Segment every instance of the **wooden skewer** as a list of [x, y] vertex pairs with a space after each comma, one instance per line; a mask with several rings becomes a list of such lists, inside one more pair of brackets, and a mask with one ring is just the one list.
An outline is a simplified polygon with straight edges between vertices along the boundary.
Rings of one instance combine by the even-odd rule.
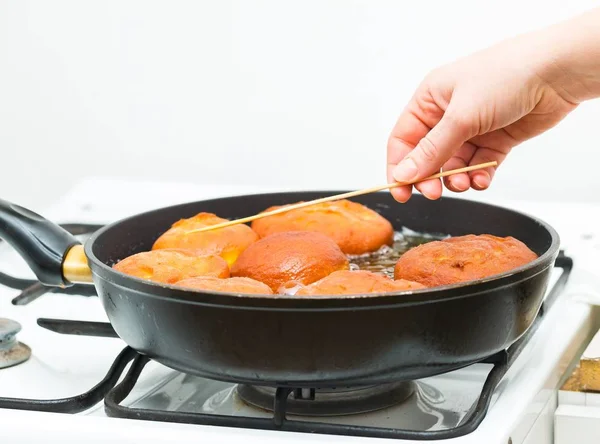
[[404, 183], [396, 182], [356, 191], [349, 192], [292, 205], [247, 217], [221, 223], [191, 230], [185, 234], [189, 234], [208, 231], [244, 223], [305, 207], [321, 203], [334, 201], [376, 192], [397, 187], [439, 178], [480, 169], [497, 166], [497, 162], [495, 161], [441, 172], [417, 181]]

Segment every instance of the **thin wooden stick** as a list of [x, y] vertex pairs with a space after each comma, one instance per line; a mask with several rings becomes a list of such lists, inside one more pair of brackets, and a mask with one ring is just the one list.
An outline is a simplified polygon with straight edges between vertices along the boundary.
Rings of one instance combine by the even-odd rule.
[[299, 203], [274, 210], [235, 220], [191, 230], [185, 234], [189, 234], [208, 231], [244, 223], [259, 219], [310, 206], [321, 203], [334, 201], [371, 193], [402, 186], [439, 178], [480, 169], [497, 166], [497, 162], [495, 161], [442, 172], [417, 181], [402, 183], [396, 182], [356, 191], [349, 192], [341, 194], [318, 199], [312, 201]]

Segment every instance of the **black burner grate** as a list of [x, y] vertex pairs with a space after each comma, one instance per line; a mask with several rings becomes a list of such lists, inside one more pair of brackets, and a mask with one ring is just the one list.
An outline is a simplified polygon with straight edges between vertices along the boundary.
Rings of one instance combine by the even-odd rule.
[[451, 429], [435, 431], [418, 431], [340, 424], [330, 424], [286, 419], [286, 406], [288, 397], [292, 389], [279, 387], [276, 392], [273, 418], [238, 417], [222, 415], [133, 408], [119, 405], [134, 388], [138, 378], [150, 358], [141, 355], [137, 356], [124, 379], [107, 394], [104, 400], [106, 413], [111, 417], [166, 422], [243, 428], [338, 435], [419, 440], [434, 440], [456, 438], [472, 432], [477, 428], [485, 416], [494, 390], [510, 366], [509, 354], [502, 352], [493, 358], [498, 361], [488, 375], [481, 394], [470, 416], [459, 426]]
[[[92, 407], [104, 398], [105, 408], [107, 416], [142, 420], [244, 428], [355, 436], [418, 440], [437, 440], [455, 438], [471, 433], [478, 427], [485, 417], [494, 391], [512, 364], [538, 329], [545, 315], [565, 286], [573, 266], [573, 260], [560, 253], [555, 265], [564, 270], [546, 298], [537, 317], [530, 328], [513, 346], [481, 362], [493, 364], [493, 368], [488, 375], [479, 398], [473, 406], [470, 413], [459, 426], [447, 430], [427, 431], [417, 431], [365, 426], [330, 424], [290, 420], [285, 416], [288, 397], [294, 389], [279, 387], [276, 391], [272, 418], [257, 418], [134, 408], [121, 405], [122, 401], [131, 393], [143, 369], [150, 359], [127, 347], [121, 352], [103, 380], [88, 392], [75, 397], [53, 400], [36, 400], [0, 398], [0, 408], [47, 411], [66, 413], [77, 413]], [[58, 333], [93, 336], [117, 337], [111, 325], [106, 323], [49, 319], [38, 319], [38, 325]], [[120, 383], [116, 384], [130, 361], [132, 363], [127, 373]]]
[[[13, 305], [26, 305], [32, 302], [41, 296], [48, 293], [57, 293], [84, 296], [97, 296], [97, 293], [93, 285], [85, 285], [77, 284], [67, 288], [49, 287], [42, 284], [36, 280], [26, 279], [14, 277], [0, 271], [0, 284], [21, 291], [12, 301]], [[76, 224], [64, 224], [60, 226], [75, 236], [87, 236], [98, 230], [103, 225], [78, 223]]]
[[87, 392], [73, 397], [57, 399], [43, 400], [12, 398], [6, 398], [0, 397], [0, 408], [61, 413], [78, 413], [87, 410], [100, 402], [115, 385], [118, 381], [129, 362], [140, 355], [131, 348], [126, 347], [116, 358], [106, 375], [100, 382]]

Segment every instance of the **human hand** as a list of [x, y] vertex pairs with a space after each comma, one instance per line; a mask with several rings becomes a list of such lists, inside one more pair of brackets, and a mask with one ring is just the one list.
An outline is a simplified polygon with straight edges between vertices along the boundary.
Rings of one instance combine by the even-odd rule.
[[[408, 182], [427, 177], [442, 169], [448, 170], [496, 160], [499, 166], [514, 146], [553, 127], [578, 105], [578, 101], [554, 82], [555, 61], [548, 51], [548, 40], [536, 34], [515, 38], [435, 70], [425, 78], [400, 116], [389, 137], [387, 149], [387, 171], [388, 181]], [[446, 177], [443, 184], [451, 191], [462, 192], [469, 189], [484, 190], [489, 187], [495, 172], [495, 167]], [[442, 182], [438, 179], [420, 182], [416, 187], [426, 198], [436, 199], [442, 196]], [[411, 197], [412, 185], [393, 188], [391, 193], [397, 201], [404, 202]]]

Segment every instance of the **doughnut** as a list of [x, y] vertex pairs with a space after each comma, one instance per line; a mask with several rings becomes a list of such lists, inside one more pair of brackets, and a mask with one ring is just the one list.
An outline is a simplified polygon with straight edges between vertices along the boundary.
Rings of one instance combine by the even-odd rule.
[[175, 222], [170, 229], [160, 236], [153, 245], [153, 250], [166, 249], [183, 249], [193, 251], [198, 255], [219, 255], [231, 266], [245, 249], [259, 239], [258, 235], [247, 225], [240, 224], [205, 232], [188, 233], [192, 230], [228, 221], [210, 213], [200, 213], [192, 217]]
[[124, 259], [114, 265], [113, 269], [131, 276], [156, 282], [171, 284], [189, 278], [200, 276], [211, 276], [221, 278], [229, 277], [229, 268], [225, 260], [216, 255], [196, 256], [186, 250], [171, 250], [164, 249], [135, 254]]
[[[358, 255], [375, 251], [385, 245], [392, 246], [394, 231], [391, 223], [376, 212], [358, 203], [347, 200], [321, 203], [252, 221], [251, 227], [262, 239], [272, 234], [289, 231], [312, 231], [319, 232], [333, 239], [345, 254]], [[264, 211], [270, 211], [281, 208], [284, 206], [273, 206]]]
[[[385, 276], [380, 274], [362, 270], [358, 271], [351, 271], [346, 270], [334, 272], [324, 278], [309, 285], [297, 287], [297, 290], [290, 292], [297, 296], [330, 295], [362, 295], [376, 293], [399, 292], [426, 288], [422, 284], [405, 280], [393, 280]], [[284, 287], [290, 288], [294, 288], [297, 284], [285, 284]]]
[[220, 292], [247, 294], [257, 294], [272, 295], [273, 293], [270, 287], [263, 283], [246, 277], [233, 277], [225, 279], [221, 279], [213, 277], [197, 277], [181, 280], [174, 285], [186, 288]]
[[231, 275], [235, 277], [248, 277], [266, 284], [276, 293], [280, 286], [289, 281], [297, 281], [303, 284], [310, 284], [338, 270], [348, 269], [349, 261], [334, 241], [325, 235], [317, 232], [301, 231], [294, 231], [273, 234], [258, 241], [247, 248], [239, 257], [237, 261], [231, 268]]
[[536, 259], [537, 255], [522, 242], [512, 237], [499, 237], [487, 234], [477, 235], [470, 235], [453, 237], [420, 245], [411, 249], [402, 255], [395, 265], [394, 273], [395, 279], [403, 279], [418, 282], [428, 287], [432, 287], [476, 280], [492, 276], [506, 272], [526, 264]]

